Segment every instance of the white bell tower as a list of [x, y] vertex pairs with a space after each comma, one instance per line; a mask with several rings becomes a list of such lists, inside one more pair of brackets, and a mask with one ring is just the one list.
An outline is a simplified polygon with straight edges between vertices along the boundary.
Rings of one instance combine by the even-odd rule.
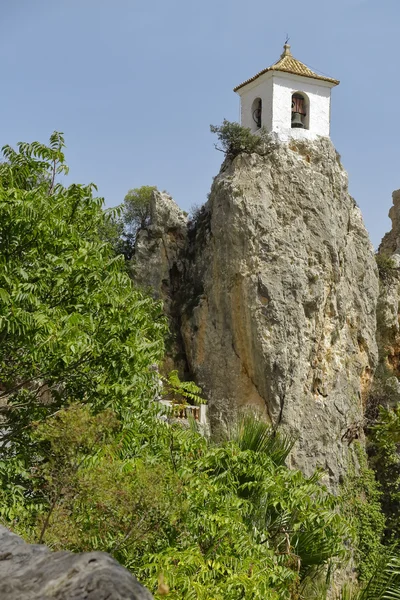
[[317, 74], [292, 56], [289, 44], [285, 44], [283, 52], [278, 62], [236, 87], [234, 91], [238, 93], [241, 99], [241, 124], [256, 133], [262, 126], [270, 133], [274, 134], [284, 142], [291, 138], [302, 139], [314, 139], [318, 136], [330, 137], [330, 113], [331, 89], [340, 83], [337, 80]]

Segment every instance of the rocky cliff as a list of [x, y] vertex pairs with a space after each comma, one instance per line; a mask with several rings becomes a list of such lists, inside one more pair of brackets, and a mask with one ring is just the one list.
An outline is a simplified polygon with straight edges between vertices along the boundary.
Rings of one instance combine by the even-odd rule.
[[358, 207], [348, 193], [347, 176], [330, 141], [322, 138], [316, 142], [271, 145], [267, 156], [241, 155], [225, 163], [214, 181], [208, 201], [194, 222], [188, 222], [169, 195], [156, 193], [152, 203], [152, 226], [138, 235], [136, 256], [137, 280], [141, 285], [150, 285], [157, 296], [162, 298], [173, 325], [174, 337], [171, 360], [202, 386], [209, 402], [210, 423], [213, 430], [232, 419], [240, 407], [251, 406], [276, 427], [281, 426], [299, 437], [292, 463], [309, 473], [317, 464], [327, 470], [334, 483], [345, 469], [350, 439], [361, 433], [365, 400], [377, 361], [376, 314], [379, 286], [374, 254]]
[[400, 272], [400, 190], [393, 192], [393, 205], [390, 210], [389, 215], [392, 221], [392, 230], [385, 235], [379, 248], [378, 261], [380, 280], [380, 292], [377, 311], [377, 338], [380, 354], [380, 362], [377, 380], [380, 388], [376, 391], [383, 397], [376, 399], [385, 403], [389, 402], [396, 403], [400, 402]]

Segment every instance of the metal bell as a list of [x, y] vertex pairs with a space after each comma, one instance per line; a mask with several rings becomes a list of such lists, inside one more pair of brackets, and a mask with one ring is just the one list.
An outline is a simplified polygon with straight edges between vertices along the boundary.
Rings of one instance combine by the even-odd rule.
[[303, 117], [303, 115], [301, 113], [297, 112], [292, 112], [292, 116], [291, 125], [292, 128], [304, 128]]

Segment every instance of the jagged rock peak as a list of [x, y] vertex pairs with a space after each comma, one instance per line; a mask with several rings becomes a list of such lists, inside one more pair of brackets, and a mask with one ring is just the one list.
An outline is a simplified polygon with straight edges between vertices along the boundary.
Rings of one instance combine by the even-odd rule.
[[[170, 271], [179, 259], [179, 253], [186, 243], [187, 219], [185, 213], [181, 210], [168, 193], [154, 190], [150, 205], [150, 223], [149, 227], [138, 232], [135, 249], [135, 278], [139, 285], [152, 288], [156, 296], [160, 296], [167, 300], [170, 275]], [[166, 286], [166, 293], [162, 292], [164, 286]]]
[[380, 366], [376, 380], [380, 383], [382, 390], [380, 402], [397, 404], [400, 400], [400, 289], [399, 285], [400, 281], [400, 189], [393, 192], [393, 205], [388, 213], [392, 221], [392, 229], [384, 236], [378, 251], [378, 260], [380, 275], [380, 292], [377, 310], [377, 338], [380, 356]]
[[389, 216], [392, 222], [392, 230], [386, 234], [382, 240], [379, 250], [380, 253], [385, 253], [389, 255], [399, 255], [399, 262], [400, 260], [400, 190], [397, 190], [392, 193], [393, 204], [389, 212]]
[[153, 193], [150, 205], [150, 220], [153, 228], [161, 227], [164, 230], [186, 227], [187, 221], [187, 217], [183, 211], [178, 206], [172, 198], [167, 192], [161, 192], [156, 189]]
[[[137, 259], [147, 273], [147, 280], [155, 278], [152, 269], [158, 270], [156, 294], [169, 298], [166, 306], [173, 306], [188, 369], [208, 395], [212, 429], [231, 419], [242, 406], [252, 406], [275, 427], [281, 426], [299, 436], [292, 463], [309, 473], [319, 463], [336, 482], [347, 467], [349, 431], [361, 433], [365, 398], [376, 363], [375, 314], [378, 292], [378, 279], [373, 250], [358, 207], [348, 193], [346, 173], [330, 140], [322, 137], [314, 142], [270, 143], [267, 156], [241, 155], [225, 163], [214, 181], [209, 199], [195, 226], [185, 230], [176, 230], [167, 251], [169, 280], [162, 249], [151, 241], [151, 231]], [[166, 243], [171, 228], [162, 233]]]

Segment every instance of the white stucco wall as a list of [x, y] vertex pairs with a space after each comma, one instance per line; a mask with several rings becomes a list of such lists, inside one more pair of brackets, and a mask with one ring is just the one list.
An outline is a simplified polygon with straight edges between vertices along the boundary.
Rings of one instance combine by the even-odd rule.
[[[262, 125], [266, 127], [268, 132], [272, 132], [283, 141], [292, 138], [300, 139], [304, 138], [312, 139], [318, 136], [330, 136], [330, 115], [331, 83], [280, 72], [268, 72], [239, 91], [241, 98], [241, 124], [255, 132], [256, 126], [252, 117], [252, 105], [255, 98], [261, 98], [263, 103], [262, 118]], [[291, 100], [294, 92], [302, 92], [308, 97], [308, 129], [291, 129]]]
[[253, 103], [256, 98], [261, 98], [262, 102], [262, 124], [268, 131], [272, 131], [272, 116], [273, 82], [271, 77], [251, 83], [244, 88], [244, 92], [241, 98], [241, 124], [245, 127], [250, 128], [253, 132], [257, 128], [252, 115], [252, 107]]
[[[330, 136], [330, 107], [331, 87], [318, 80], [312, 80], [283, 73], [273, 77], [273, 108], [272, 131], [282, 137], [287, 136], [292, 136], [293, 130], [291, 127], [291, 101], [293, 93], [298, 92], [303, 92], [308, 98], [308, 117], [309, 121], [308, 136], [305, 129], [297, 130], [306, 136], [303, 137]], [[296, 137], [300, 135], [296, 131]]]

